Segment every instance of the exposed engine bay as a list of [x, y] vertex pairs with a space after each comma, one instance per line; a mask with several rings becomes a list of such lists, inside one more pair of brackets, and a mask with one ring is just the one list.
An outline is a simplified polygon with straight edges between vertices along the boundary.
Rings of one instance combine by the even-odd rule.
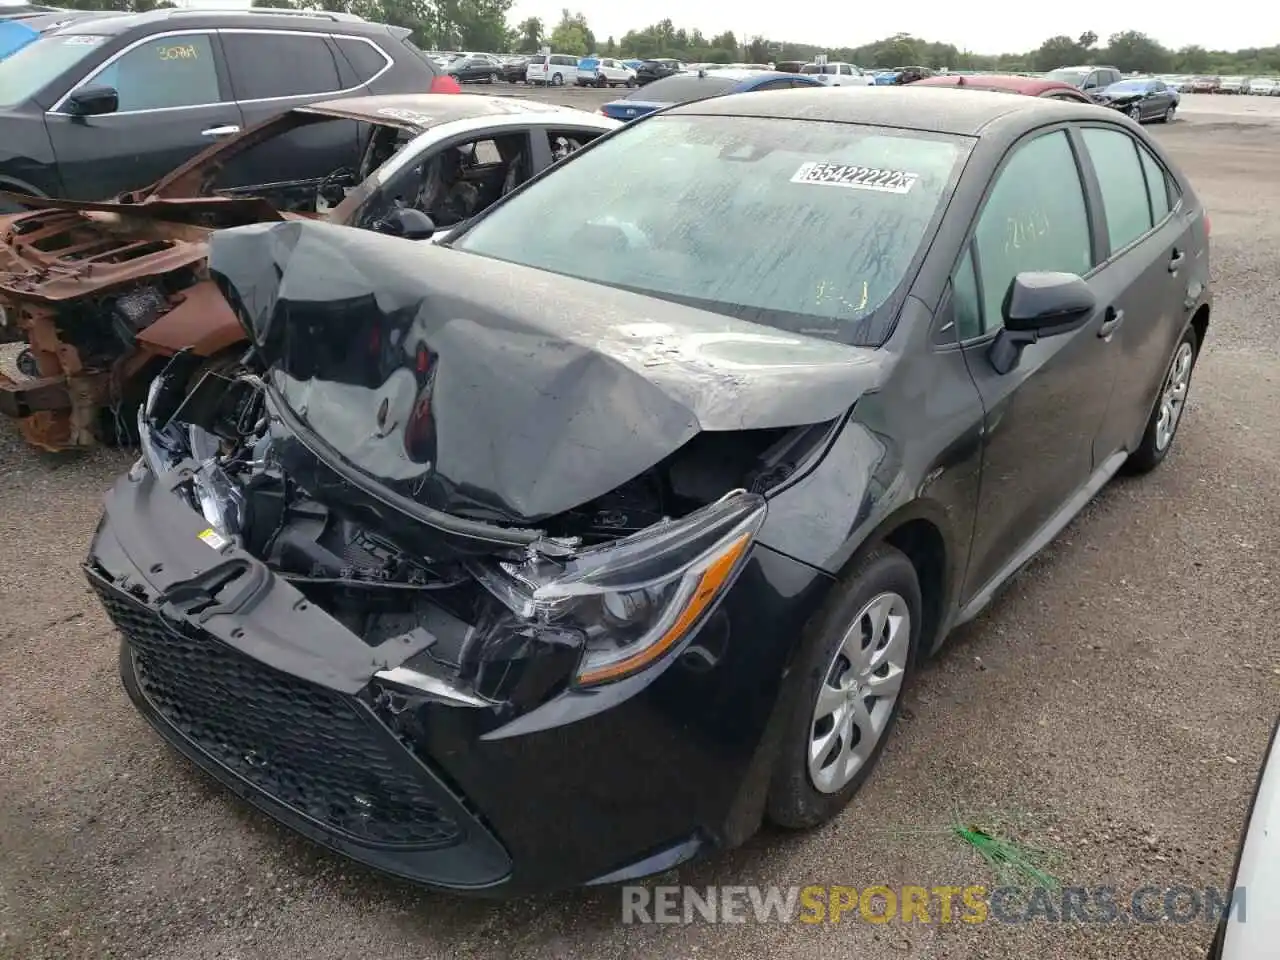
[[581, 618], [540, 607], [537, 586], [611, 559], [612, 547], [658, 539], [678, 524], [713, 510], [717, 529], [763, 518], [763, 495], [784, 483], [825, 447], [834, 425], [700, 434], [669, 457], [618, 488], [529, 529], [457, 517], [482, 532], [466, 542], [445, 532], [434, 537], [410, 516], [377, 517], [337, 478], [300, 453], [298, 439], [283, 421], [268, 378], [255, 374], [204, 373], [190, 392], [183, 390], [199, 360], [184, 352], [155, 380], [138, 421], [144, 461], [154, 475], [180, 478], [173, 490], [208, 521], [210, 544], [235, 543], [374, 649], [396, 638], [430, 635], [425, 651], [411, 662], [418, 676], [438, 676], [453, 692], [492, 701], [538, 702], [567, 680], [584, 648], [630, 638], [629, 624], [641, 622], [668, 599], [662, 592], [639, 589], [601, 595]]

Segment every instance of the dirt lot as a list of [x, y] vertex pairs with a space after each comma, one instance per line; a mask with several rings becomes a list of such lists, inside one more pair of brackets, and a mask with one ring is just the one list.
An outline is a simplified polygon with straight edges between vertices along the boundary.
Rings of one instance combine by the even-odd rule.
[[[763, 835], [746, 849], [683, 870], [680, 883], [966, 885], [993, 880], [974, 853], [945, 835], [952, 816], [1022, 818], [1028, 838], [1062, 854], [1056, 874], [1069, 884], [1225, 884], [1265, 737], [1280, 698], [1280, 538], [1276, 524], [1280, 467], [1280, 272], [1275, 263], [1280, 244], [1280, 100], [1188, 97], [1183, 121], [1153, 131], [1187, 170], [1211, 210], [1218, 305], [1186, 420], [1171, 459], [1149, 479], [1114, 483], [993, 608], [922, 672], [907, 699], [907, 714], [876, 775], [838, 822], [809, 836]], [[863, 924], [623, 927], [617, 892], [573, 893], [507, 905], [423, 894], [319, 852], [218, 789], [164, 747], [129, 706], [116, 678], [116, 639], [77, 569], [104, 490], [128, 459], [113, 451], [59, 463], [36, 456], [0, 428], [0, 593], [0, 957], [254, 958], [601, 957], [896, 957], [1187, 958], [1200, 956], [1212, 933], [1206, 924], [907, 926]], [[557, 96], [585, 105], [602, 102], [600, 93], [569, 91]]]

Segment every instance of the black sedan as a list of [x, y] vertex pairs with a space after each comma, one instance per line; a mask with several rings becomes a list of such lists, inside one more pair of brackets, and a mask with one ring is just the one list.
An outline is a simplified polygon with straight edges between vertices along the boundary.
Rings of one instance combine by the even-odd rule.
[[525, 56], [503, 58], [501, 62], [501, 77], [504, 81], [512, 83], [527, 83], [527, 74], [530, 58]]
[[166, 373], [140, 418], [146, 456], [108, 493], [86, 573], [124, 636], [120, 664], [129, 696], [164, 738], [224, 783], [287, 825], [360, 861], [428, 885], [495, 894], [630, 880], [746, 839], [763, 823], [809, 828], [839, 815], [880, 758], [913, 671], [1071, 521], [1116, 472], [1152, 470], [1170, 453], [1211, 316], [1207, 223], [1199, 200], [1158, 144], [1097, 106], [965, 90], [766, 91], [675, 106], [599, 139], [433, 245], [309, 221], [235, 228], [212, 236], [210, 269], [253, 343], [247, 376], [208, 374], [185, 400]]
[[1092, 94], [1095, 101], [1124, 113], [1137, 122], [1155, 121], [1170, 122], [1174, 120], [1179, 98], [1178, 92], [1162, 81], [1154, 78], [1136, 78], [1120, 81]]
[[485, 54], [462, 55], [449, 62], [445, 72], [460, 83], [479, 82], [496, 83], [504, 78], [503, 64], [495, 57]]
[[644, 60], [636, 68], [636, 81], [638, 85], [644, 85], [675, 74], [685, 73], [686, 68], [684, 64], [674, 59], [659, 58]]

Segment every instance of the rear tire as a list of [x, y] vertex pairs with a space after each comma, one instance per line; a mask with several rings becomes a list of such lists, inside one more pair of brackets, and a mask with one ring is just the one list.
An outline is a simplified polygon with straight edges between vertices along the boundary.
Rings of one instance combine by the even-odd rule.
[[562, 74], [557, 73], [552, 76], [551, 83], [552, 86], [562, 86], [564, 82]]
[[766, 815], [771, 822], [784, 828], [801, 829], [819, 826], [839, 814], [870, 775], [890, 735], [902, 703], [902, 691], [912, 675], [924, 606], [917, 574], [909, 559], [897, 549], [883, 543], [862, 559], [833, 590], [823, 608], [807, 626], [792, 668], [797, 686], [793, 709], [785, 724], [766, 804]]
[[1163, 461], [1172, 447], [1188, 400], [1192, 377], [1199, 350], [1198, 338], [1195, 329], [1189, 326], [1180, 340], [1163, 378], [1160, 393], [1150, 416], [1141, 441], [1124, 465], [1125, 471], [1131, 474], [1144, 474], [1151, 471]]

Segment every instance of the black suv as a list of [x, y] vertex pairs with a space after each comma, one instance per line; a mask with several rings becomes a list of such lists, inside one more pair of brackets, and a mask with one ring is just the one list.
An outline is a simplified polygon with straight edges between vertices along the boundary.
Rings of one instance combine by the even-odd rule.
[[[440, 91], [439, 72], [408, 39], [411, 31], [337, 13], [268, 11], [207, 12], [166, 9], [128, 16], [78, 21], [37, 40], [0, 63], [0, 189], [73, 199], [99, 200], [148, 185], [213, 142], [305, 102], [361, 95]], [[354, 121], [331, 131], [329, 123], [300, 130], [291, 141], [253, 152], [253, 166], [224, 170], [225, 186], [322, 176], [344, 164], [353, 168], [359, 163], [359, 127]], [[0, 212], [15, 207], [0, 198]]]

